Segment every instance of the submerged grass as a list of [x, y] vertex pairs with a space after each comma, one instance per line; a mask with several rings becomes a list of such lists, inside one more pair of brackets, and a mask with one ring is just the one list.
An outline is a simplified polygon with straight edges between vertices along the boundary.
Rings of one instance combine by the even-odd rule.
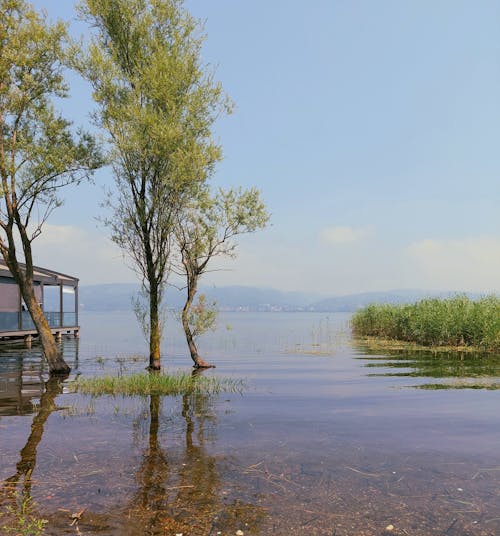
[[413, 386], [419, 389], [428, 390], [439, 390], [462, 389], [469, 389], [500, 390], [500, 383], [496, 382], [482, 382], [478, 383], [462, 382], [456, 382], [452, 383], [432, 383]]
[[500, 297], [492, 295], [478, 300], [472, 300], [465, 296], [457, 296], [446, 299], [425, 299], [413, 304], [398, 305], [378, 304], [370, 305], [355, 313], [352, 319], [353, 332], [357, 336], [375, 337], [381, 339], [402, 341], [424, 346], [448, 347], [454, 349], [475, 348], [483, 351], [500, 352]]
[[7, 505], [5, 513], [0, 512], [0, 520], [5, 514], [7, 521], [0, 526], [3, 534], [11, 534], [17, 536], [42, 536], [45, 532], [45, 525], [49, 522], [35, 514], [35, 504], [29, 495], [24, 496], [17, 492], [13, 496], [15, 506]]
[[114, 376], [106, 376], [82, 379], [77, 380], [71, 384], [70, 391], [97, 396], [102, 395], [122, 395], [126, 396], [143, 395], [177, 395], [194, 393], [209, 394], [218, 394], [224, 392], [240, 392], [244, 387], [244, 381], [226, 378], [208, 377], [198, 376], [194, 377], [189, 374], [180, 373], [172, 374], [137, 373], [137, 374]]
[[452, 353], [459, 352], [465, 355], [472, 354], [477, 354], [482, 349], [474, 346], [458, 345], [429, 345], [419, 344], [415, 342], [384, 338], [380, 336], [363, 336], [356, 334], [355, 340], [353, 341], [355, 346], [366, 346], [370, 351], [393, 352], [401, 352], [424, 351], [434, 354]]

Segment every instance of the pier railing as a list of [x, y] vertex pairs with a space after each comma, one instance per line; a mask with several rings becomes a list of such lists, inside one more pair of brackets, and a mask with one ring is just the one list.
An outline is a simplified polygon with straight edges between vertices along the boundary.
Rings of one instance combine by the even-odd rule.
[[[20, 313], [16, 312], [0, 312], [0, 332], [24, 331], [36, 329], [28, 311], [24, 311]], [[75, 312], [65, 312], [61, 314], [59, 311], [46, 311], [44, 313], [51, 328], [55, 328], [76, 327], [76, 316]]]

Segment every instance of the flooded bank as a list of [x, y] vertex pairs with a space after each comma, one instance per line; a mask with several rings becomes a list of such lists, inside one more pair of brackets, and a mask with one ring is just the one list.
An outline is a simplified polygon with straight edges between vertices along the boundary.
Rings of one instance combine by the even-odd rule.
[[[27, 497], [31, 498], [30, 514], [34, 520], [45, 519], [45, 534], [126, 535], [144, 534], [201, 535], [262, 534], [377, 535], [392, 525], [391, 534], [432, 535], [494, 535], [500, 533], [500, 392], [473, 389], [428, 391], [414, 389], [415, 385], [458, 378], [465, 380], [478, 375], [499, 380], [498, 359], [458, 365], [447, 356], [388, 354], [375, 356], [350, 341], [347, 315], [291, 314], [224, 314], [217, 332], [208, 336], [200, 345], [218, 368], [204, 373], [246, 380], [245, 392], [213, 396], [198, 394], [170, 397], [90, 397], [66, 393], [65, 383], [48, 382], [36, 348], [2, 347], [0, 403], [0, 464], [2, 524], [12, 523]], [[70, 378], [113, 372], [125, 374], [145, 367], [143, 344], [132, 317], [125, 315], [115, 319], [90, 314], [82, 316], [82, 338], [63, 340], [65, 358], [74, 369]], [[189, 361], [179, 331], [167, 331], [166, 362], [171, 370], [189, 370]]]

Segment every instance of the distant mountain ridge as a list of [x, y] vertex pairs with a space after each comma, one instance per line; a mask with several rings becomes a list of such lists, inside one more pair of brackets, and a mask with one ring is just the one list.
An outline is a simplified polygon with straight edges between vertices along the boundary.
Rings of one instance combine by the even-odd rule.
[[458, 292], [450, 291], [427, 291], [419, 289], [403, 289], [395, 290], [370, 292], [327, 298], [319, 301], [314, 304], [315, 310], [321, 312], [353, 312], [372, 303], [378, 303], [399, 304], [412, 303], [430, 297], [446, 298], [458, 294]]
[[[210, 300], [216, 300], [221, 310], [256, 310], [269, 308], [275, 306], [298, 310], [319, 299], [320, 295], [297, 292], [285, 292], [274, 289], [270, 289], [239, 286], [229, 286], [225, 287], [200, 287], [200, 293], [205, 293]], [[80, 309], [94, 311], [130, 310], [132, 297], [138, 292], [139, 284], [108, 284], [81, 286], [79, 290]], [[166, 291], [165, 302], [169, 308], [177, 309], [184, 305], [184, 292], [170, 286]]]
[[[352, 312], [371, 303], [389, 303], [394, 304], [411, 303], [427, 297], [447, 297], [458, 293], [450, 291], [426, 291], [418, 289], [405, 289], [380, 292], [370, 292], [330, 297], [324, 297], [317, 294], [301, 292], [289, 292], [268, 288], [237, 286], [199, 288], [200, 292], [205, 294], [211, 300], [216, 300], [220, 311], [283, 311]], [[132, 297], [137, 293], [139, 285], [133, 284], [108, 284], [81, 286], [79, 290], [79, 300], [81, 310], [92, 311], [119, 311], [130, 310]], [[178, 309], [182, 307], [184, 302], [184, 292], [171, 287], [166, 290], [165, 302], [169, 308]], [[471, 297], [477, 297], [477, 294], [467, 294]]]

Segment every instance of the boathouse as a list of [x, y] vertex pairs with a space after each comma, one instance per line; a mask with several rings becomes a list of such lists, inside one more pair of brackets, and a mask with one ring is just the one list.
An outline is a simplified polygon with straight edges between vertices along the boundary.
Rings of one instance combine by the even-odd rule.
[[[63, 333], [72, 333], [77, 337], [79, 332], [78, 317], [78, 279], [74, 277], [47, 269], [34, 266], [34, 273], [33, 277], [36, 296], [43, 310], [53, 334], [59, 339]], [[23, 302], [20, 290], [8, 268], [4, 260], [0, 258], [0, 339], [13, 338], [29, 338], [37, 334], [29, 312]]]

